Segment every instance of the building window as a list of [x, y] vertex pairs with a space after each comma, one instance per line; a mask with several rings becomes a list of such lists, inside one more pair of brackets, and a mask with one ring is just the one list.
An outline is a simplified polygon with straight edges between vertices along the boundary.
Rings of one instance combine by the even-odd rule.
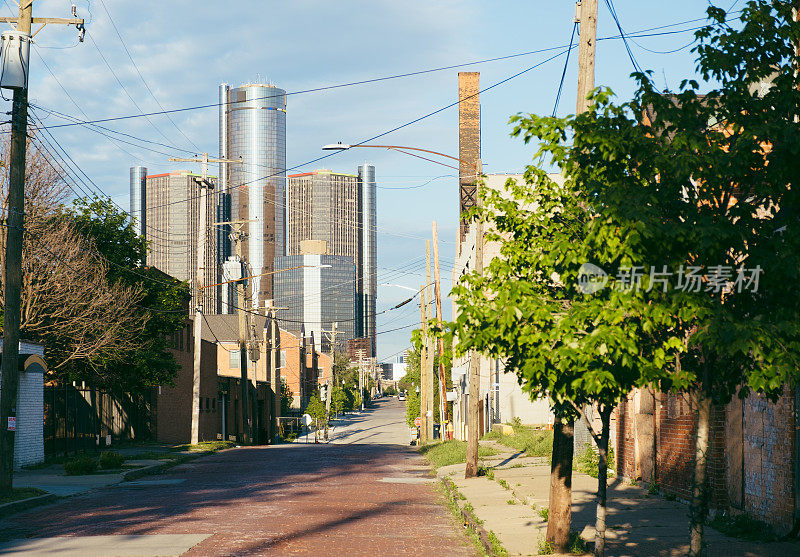
[[231, 350], [229, 353], [229, 367], [233, 369], [240, 369], [240, 350]]

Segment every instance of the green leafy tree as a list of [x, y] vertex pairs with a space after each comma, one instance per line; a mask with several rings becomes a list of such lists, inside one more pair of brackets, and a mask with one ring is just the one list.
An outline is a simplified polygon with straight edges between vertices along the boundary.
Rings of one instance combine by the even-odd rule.
[[64, 210], [64, 215], [83, 236], [91, 240], [104, 260], [108, 262], [106, 274], [109, 282], [139, 289], [143, 295], [135, 308], [147, 324], [138, 332], [134, 341], [137, 348], [123, 360], [112, 358], [104, 362], [104, 373], [93, 373], [78, 364], [69, 369], [70, 377], [97, 381], [98, 375], [106, 386], [127, 391], [150, 386], [172, 383], [178, 369], [174, 356], [168, 350], [170, 336], [186, 327], [187, 303], [190, 295], [188, 284], [168, 276], [157, 269], [144, 266], [148, 243], [142, 236], [138, 236], [126, 213], [122, 212], [107, 198], [94, 197], [75, 200], [72, 208]]
[[294, 396], [286, 380], [283, 377], [281, 380], [281, 416], [288, 416], [296, 412], [292, 405], [293, 405]]
[[[503, 258], [492, 263], [484, 278], [473, 277], [456, 292], [465, 306], [457, 328], [464, 346], [503, 355], [529, 391], [549, 393], [557, 410], [598, 401], [601, 411], [617, 401], [629, 386], [651, 384], [662, 390], [692, 392], [698, 412], [694, 488], [691, 512], [691, 554], [700, 555], [707, 502], [707, 460], [710, 406], [755, 391], [774, 399], [797, 380], [800, 347], [799, 302], [795, 292], [800, 266], [800, 239], [798, 235], [800, 130], [796, 45], [800, 39], [800, 25], [794, 22], [790, 3], [765, 1], [749, 2], [736, 29], [726, 25], [724, 10], [708, 8], [711, 24], [697, 33], [698, 68], [702, 77], [717, 84], [703, 96], [696, 81], [685, 81], [673, 96], [656, 92], [646, 75], [638, 75], [639, 87], [632, 101], [615, 107], [607, 90], [595, 94], [593, 109], [580, 117], [562, 120], [533, 117], [518, 118], [517, 134], [541, 142], [539, 153], [556, 162], [567, 180], [560, 188], [533, 167], [526, 172], [526, 185], [511, 185], [511, 201], [489, 193], [486, 205], [497, 229], [504, 233]], [[590, 294], [576, 291], [582, 263], [594, 263], [610, 275], [605, 288]], [[688, 283], [695, 268], [704, 278], [697, 285]], [[530, 220], [523, 223], [523, 206], [528, 207]], [[598, 536], [602, 543], [601, 515], [598, 511]], [[642, 275], [638, 281], [630, 272], [638, 267]], [[664, 278], [651, 270], [675, 273]]]

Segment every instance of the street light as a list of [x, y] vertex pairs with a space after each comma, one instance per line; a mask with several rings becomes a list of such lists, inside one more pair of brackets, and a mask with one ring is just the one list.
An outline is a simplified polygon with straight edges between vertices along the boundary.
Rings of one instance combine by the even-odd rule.
[[418, 289], [413, 288], [398, 284], [383, 283], [379, 285], [381, 286], [392, 287], [396, 287], [408, 290], [414, 292], [418, 292]]
[[378, 148], [397, 151], [421, 159], [461, 171], [461, 168], [450, 165], [412, 153], [406, 151], [414, 151], [428, 153], [450, 159], [466, 165], [471, 166], [475, 169], [476, 177], [478, 173], [478, 163], [472, 163], [456, 157], [439, 152], [427, 149], [415, 147], [395, 145], [352, 144], [344, 144], [340, 142], [333, 144], [323, 145], [322, 150], [329, 151], [342, 151], [354, 148]]

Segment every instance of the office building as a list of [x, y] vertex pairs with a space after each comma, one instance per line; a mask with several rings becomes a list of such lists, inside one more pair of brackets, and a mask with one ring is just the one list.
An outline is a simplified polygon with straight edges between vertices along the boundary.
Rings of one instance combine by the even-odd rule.
[[[196, 281], [197, 269], [197, 240], [201, 195], [206, 195], [206, 229], [204, 274], [203, 281], [205, 285], [217, 284], [217, 260], [216, 237], [213, 230], [216, 202], [215, 189], [206, 190], [200, 186], [201, 176], [187, 171], [177, 171], [168, 173], [146, 176], [144, 195], [146, 200], [144, 222], [148, 223], [144, 235], [150, 243], [150, 250], [147, 259], [148, 264], [181, 281], [189, 281], [192, 285], [192, 303], [189, 311], [193, 313], [198, 297]], [[217, 288], [207, 288], [202, 291], [201, 302], [204, 313], [211, 314], [217, 312]], [[217, 178], [209, 176], [208, 181], [215, 188]]]
[[345, 350], [347, 340], [354, 338], [355, 324], [354, 312], [355, 304], [355, 265], [352, 257], [307, 253], [301, 255], [285, 256], [276, 258], [275, 265], [277, 272], [274, 276], [275, 292], [275, 306], [286, 309], [279, 311], [279, 320], [282, 327], [292, 331], [304, 330], [306, 334], [314, 337], [323, 352], [329, 352], [331, 345], [329, 335], [322, 332], [332, 330], [333, 323], [337, 323], [336, 350]]
[[375, 167], [366, 163], [358, 167], [359, 195], [359, 228], [361, 236], [359, 256], [357, 264], [358, 276], [357, 290], [358, 294], [356, 310], [359, 316], [357, 336], [371, 338], [372, 357], [376, 356], [377, 351], [376, 336], [377, 259], [377, 219]]
[[[235, 88], [223, 83], [220, 87], [219, 133], [220, 137], [220, 158], [241, 159], [241, 164], [220, 164], [220, 203], [218, 209], [219, 222], [235, 220], [249, 221], [243, 226], [248, 236], [243, 240], [242, 253], [249, 267], [248, 274], [261, 275], [273, 271], [274, 259], [285, 255], [285, 228], [284, 213], [286, 173], [286, 98], [285, 91], [270, 84], [248, 84]], [[274, 298], [272, 276], [252, 278], [247, 285], [251, 305], [255, 308], [264, 307], [267, 300]], [[219, 227], [218, 233], [222, 248], [218, 256], [218, 269], [234, 251], [227, 238], [231, 227]], [[220, 299], [225, 312], [233, 311], [230, 297], [233, 292], [232, 288], [220, 288]]]
[[147, 168], [143, 166], [135, 166], [130, 168], [129, 208], [129, 214], [135, 230], [138, 235], [143, 235], [146, 227], [146, 211], [145, 180], [147, 173]]
[[355, 268], [354, 286], [355, 296], [353, 338], [369, 338], [368, 357], [375, 357], [375, 301], [377, 284], [376, 253], [376, 186], [374, 165], [364, 164], [358, 168], [358, 174], [336, 173], [326, 169], [289, 176], [286, 194], [287, 254], [291, 256], [303, 254], [302, 246], [312, 240], [326, 243], [325, 251], [318, 252], [336, 256], [352, 258]]

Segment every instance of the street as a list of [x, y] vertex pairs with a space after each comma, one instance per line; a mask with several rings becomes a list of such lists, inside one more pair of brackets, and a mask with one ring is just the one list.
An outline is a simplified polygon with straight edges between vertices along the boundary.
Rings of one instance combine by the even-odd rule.
[[65, 555], [224, 555], [293, 554], [326, 555], [472, 555], [474, 550], [440, 501], [435, 482], [423, 476], [429, 471], [425, 460], [409, 448], [404, 405], [395, 399], [384, 399], [347, 426], [335, 428], [333, 444], [297, 443], [273, 446], [232, 449], [177, 466], [167, 473], [99, 490], [0, 521], [0, 553], [15, 555], [54, 554]]

